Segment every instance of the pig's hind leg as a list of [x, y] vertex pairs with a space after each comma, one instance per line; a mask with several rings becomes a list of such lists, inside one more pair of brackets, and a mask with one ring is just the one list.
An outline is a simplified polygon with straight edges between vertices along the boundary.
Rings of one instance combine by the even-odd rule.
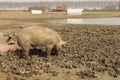
[[47, 45], [46, 50], [47, 54], [47, 58], [51, 58], [50, 57], [53, 47], [53, 45]]
[[29, 49], [30, 51], [30, 44], [24, 44], [26, 45], [22, 46], [24, 57], [26, 60], [30, 60]]

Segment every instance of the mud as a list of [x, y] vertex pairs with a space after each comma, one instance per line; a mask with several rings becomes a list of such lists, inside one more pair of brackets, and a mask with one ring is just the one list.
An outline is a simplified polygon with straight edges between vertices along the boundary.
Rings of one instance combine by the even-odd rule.
[[[55, 55], [52, 54], [50, 60], [49, 60], [45, 57], [46, 55], [45, 53], [39, 50], [34, 49], [30, 51], [31, 56], [31, 60], [29, 61], [25, 60], [22, 56], [23, 56], [22, 52], [19, 51], [15, 52], [9, 52], [2, 56], [0, 56], [0, 73], [4, 73], [6, 75], [5, 78], [7, 80], [27, 80], [32, 77], [35, 76], [46, 74], [50, 74], [55, 77], [57, 77], [63, 74], [72, 75], [76, 76], [82, 79], [87, 78], [97, 79], [99, 77], [98, 74], [99, 73], [107, 73], [108, 75], [109, 76], [113, 78], [118, 78], [120, 75], [120, 26], [110, 26], [90, 25], [66, 25], [68, 26], [62, 25], [58, 25], [57, 27], [53, 26], [51, 26], [49, 27], [57, 31], [63, 38], [63, 40], [67, 40], [68, 42], [65, 46], [64, 44], [62, 51], [57, 55], [59, 56]], [[31, 79], [34, 80], [42, 80], [39, 78], [34, 78], [36, 79]], [[47, 80], [52, 80], [52, 78], [48, 78], [50, 79], [44, 79]], [[64, 77], [61, 78], [64, 79]]]

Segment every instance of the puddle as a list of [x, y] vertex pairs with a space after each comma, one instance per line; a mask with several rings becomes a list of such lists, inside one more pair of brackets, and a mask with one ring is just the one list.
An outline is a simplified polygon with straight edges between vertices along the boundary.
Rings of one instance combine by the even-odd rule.
[[95, 24], [108, 25], [120, 25], [120, 18], [89, 18], [85, 19], [62, 19], [49, 21], [53, 23], [57, 23], [70, 24]]

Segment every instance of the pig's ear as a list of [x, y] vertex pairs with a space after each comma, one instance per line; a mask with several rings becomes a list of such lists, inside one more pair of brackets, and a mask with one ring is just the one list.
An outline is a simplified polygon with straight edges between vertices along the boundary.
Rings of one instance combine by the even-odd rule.
[[62, 41], [61, 44], [63, 45], [67, 43], [69, 41]]

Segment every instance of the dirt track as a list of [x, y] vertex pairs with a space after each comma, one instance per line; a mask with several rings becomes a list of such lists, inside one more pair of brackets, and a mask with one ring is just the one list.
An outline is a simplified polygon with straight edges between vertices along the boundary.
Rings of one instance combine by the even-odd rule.
[[[120, 26], [110, 26], [90, 25], [66, 25], [68, 26], [62, 25], [56, 27], [54, 26], [48, 26], [51, 28], [57, 31], [63, 38], [63, 40], [68, 40], [68, 41], [67, 45], [63, 46], [63, 49], [58, 56], [52, 55], [50, 61], [47, 60], [44, 53], [43, 53], [39, 50], [31, 50], [31, 61], [28, 61], [20, 57], [23, 55], [19, 52], [9, 53], [3, 56], [0, 56], [0, 75], [4, 75], [4, 77], [1, 77], [0, 80], [6, 79], [7, 80], [30, 80], [28, 79], [35, 80], [64, 80], [62, 79], [68, 80], [72, 80], [89, 79], [93, 80], [100, 79], [100, 74], [107, 75], [105, 77], [109, 76], [111, 78], [105, 78], [101, 80], [108, 80], [119, 79], [120, 73]], [[40, 76], [38, 77], [33, 77], [35, 76]], [[45, 76], [42, 75], [47, 75]]]

